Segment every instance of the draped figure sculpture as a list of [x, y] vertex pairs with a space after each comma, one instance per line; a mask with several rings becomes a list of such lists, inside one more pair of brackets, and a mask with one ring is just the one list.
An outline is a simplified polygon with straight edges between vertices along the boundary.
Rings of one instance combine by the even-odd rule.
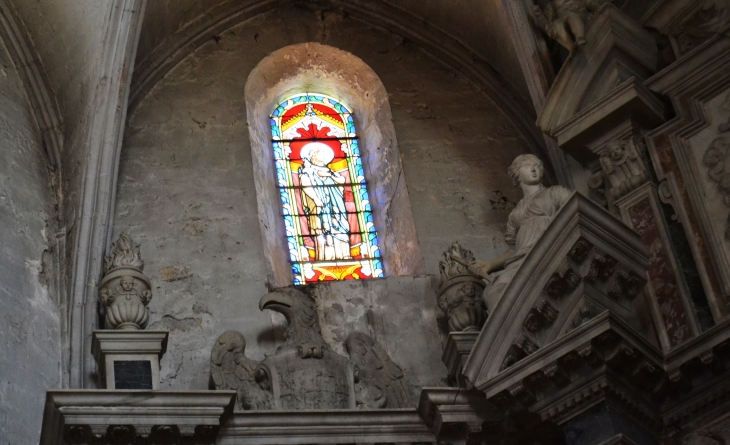
[[310, 233], [314, 236], [315, 246], [315, 258], [319, 261], [326, 260], [347, 259], [351, 258], [349, 240], [349, 225], [342, 184], [346, 181], [341, 174], [332, 170], [328, 165], [334, 159], [334, 154], [331, 148], [324, 143], [314, 142], [305, 146], [301, 152], [301, 157], [304, 163], [299, 172], [302, 187], [301, 192], [301, 197], [308, 220]]
[[[484, 298], [489, 312], [491, 313], [522, 263], [525, 256], [540, 238], [554, 217], [571, 196], [573, 192], [562, 186], [545, 187], [541, 183], [544, 173], [543, 163], [535, 155], [525, 154], [517, 157], [508, 169], [508, 173], [514, 184], [519, 185], [523, 193], [523, 197], [509, 215], [505, 237], [510, 250], [489, 261], [454, 259], [467, 266], [471, 273], [492, 283], [484, 290]], [[494, 278], [490, 275], [496, 272], [501, 272]]]

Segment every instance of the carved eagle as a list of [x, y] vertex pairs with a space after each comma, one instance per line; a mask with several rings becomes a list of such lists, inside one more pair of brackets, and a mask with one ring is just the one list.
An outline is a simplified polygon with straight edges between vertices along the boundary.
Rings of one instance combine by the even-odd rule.
[[383, 347], [369, 336], [355, 331], [347, 337], [345, 344], [350, 358], [356, 367], [356, 396], [358, 408], [376, 409], [381, 408], [407, 408], [413, 406], [410, 389], [404, 378], [401, 368], [393, 362]]
[[211, 354], [211, 373], [215, 389], [222, 390], [237, 390], [237, 409], [242, 410], [258, 410], [271, 408], [271, 395], [257, 384], [255, 376], [256, 361], [248, 359], [244, 354], [246, 342], [244, 337], [239, 331], [229, 330], [220, 335], [216, 341]]
[[328, 347], [322, 336], [314, 300], [300, 291], [292, 288], [283, 288], [269, 293], [262, 297], [259, 303], [260, 310], [269, 309], [283, 314], [286, 318], [288, 327], [284, 334], [285, 342], [278, 348], [276, 352], [289, 348], [297, 348], [300, 358], [312, 358], [321, 359], [324, 355], [323, 350]]

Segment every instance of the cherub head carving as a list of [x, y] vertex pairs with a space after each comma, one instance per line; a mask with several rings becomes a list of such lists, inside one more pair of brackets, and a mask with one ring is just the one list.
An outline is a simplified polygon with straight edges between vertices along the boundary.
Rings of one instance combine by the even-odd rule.
[[130, 292], [134, 290], [134, 278], [128, 275], [125, 275], [121, 277], [120, 281], [120, 285], [123, 291], [128, 292]]
[[619, 162], [623, 159], [626, 152], [626, 148], [627, 142], [618, 140], [616, 140], [609, 143], [606, 148], [606, 152], [610, 159], [615, 163]]

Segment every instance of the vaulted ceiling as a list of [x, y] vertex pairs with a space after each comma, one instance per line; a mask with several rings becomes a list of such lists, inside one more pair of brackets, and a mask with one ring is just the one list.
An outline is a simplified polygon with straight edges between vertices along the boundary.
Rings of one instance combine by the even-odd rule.
[[196, 44], [189, 41], [194, 35], [219, 32], [229, 27], [275, 8], [292, 4], [315, 9], [340, 11], [375, 26], [380, 26], [394, 32], [421, 34], [425, 39], [436, 39], [435, 44], [439, 44], [438, 39], [450, 39], [471, 51], [476, 59], [487, 61], [498, 75], [507, 82], [525, 102], [529, 102], [529, 96], [514, 46], [509, 36], [507, 20], [501, 6], [502, 0], [325, 0], [311, 1], [289, 0], [156, 0], [148, 1], [136, 59], [136, 70], [133, 91], [149, 73], [151, 68], [162, 63], [162, 59]]

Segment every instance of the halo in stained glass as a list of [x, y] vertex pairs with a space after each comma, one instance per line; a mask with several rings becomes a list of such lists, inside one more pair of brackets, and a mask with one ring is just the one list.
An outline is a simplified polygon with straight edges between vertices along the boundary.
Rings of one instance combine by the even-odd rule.
[[345, 104], [326, 95], [315, 93], [303, 93], [291, 97], [279, 104], [270, 117], [272, 136], [272, 147], [290, 257], [295, 285], [324, 281], [378, 278], [383, 276], [381, 255], [379, 250], [354, 121], [351, 111]]

